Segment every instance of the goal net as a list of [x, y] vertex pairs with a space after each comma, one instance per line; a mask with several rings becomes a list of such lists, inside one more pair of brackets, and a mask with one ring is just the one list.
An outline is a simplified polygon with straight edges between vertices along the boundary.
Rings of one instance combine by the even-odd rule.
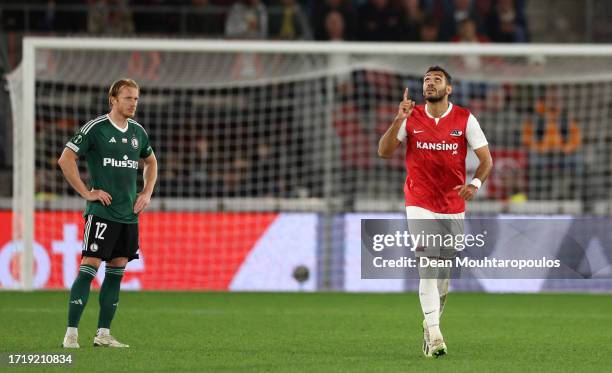
[[[405, 87], [416, 102], [422, 104], [422, 75], [430, 65], [443, 65], [453, 76], [452, 102], [470, 109], [478, 119], [489, 141], [495, 165], [492, 175], [468, 209], [471, 214], [608, 215], [612, 160], [611, 100], [612, 54], [600, 47], [558, 46], [481, 46], [454, 44], [341, 44], [115, 39], [25, 38], [23, 65], [9, 77], [14, 117], [14, 190], [12, 211], [2, 213], [2, 226], [13, 228], [3, 235], [0, 269], [3, 288], [68, 288], [77, 273], [83, 236], [83, 200], [74, 194], [56, 163], [68, 139], [88, 121], [108, 112], [107, 93], [110, 83], [123, 76], [135, 79], [141, 86], [139, 106], [135, 119], [146, 128], [159, 163], [159, 178], [151, 204], [140, 220], [141, 260], [130, 262], [123, 287], [133, 289], [235, 290], [403, 290], [413, 286], [405, 281], [369, 282], [360, 278], [358, 249], [355, 239], [359, 220], [364, 217], [403, 217], [404, 154], [398, 150], [395, 159], [385, 160], [376, 157], [377, 143], [393, 118]], [[478, 162], [471, 153], [467, 160], [468, 175], [472, 174]], [[82, 178], [88, 180], [84, 160], [80, 161]], [[101, 283], [103, 270], [94, 285]]]

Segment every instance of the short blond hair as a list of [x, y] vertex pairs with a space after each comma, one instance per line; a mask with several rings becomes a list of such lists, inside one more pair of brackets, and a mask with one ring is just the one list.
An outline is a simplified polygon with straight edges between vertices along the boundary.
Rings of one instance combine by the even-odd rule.
[[110, 108], [112, 109], [112, 105], [111, 98], [115, 97], [116, 98], [123, 87], [130, 87], [139, 90], [139, 86], [138, 85], [134, 80], [127, 78], [123, 78], [116, 81], [110, 86], [108, 94], [108, 100]]

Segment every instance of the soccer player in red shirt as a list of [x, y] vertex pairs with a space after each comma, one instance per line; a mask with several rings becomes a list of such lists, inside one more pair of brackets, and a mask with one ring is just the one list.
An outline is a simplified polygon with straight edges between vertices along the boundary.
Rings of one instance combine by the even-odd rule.
[[[398, 113], [390, 127], [379, 141], [378, 155], [383, 158], [390, 158], [401, 142], [406, 141], [406, 162], [407, 176], [404, 188], [406, 210], [409, 230], [413, 234], [432, 232], [439, 234], [463, 234], [463, 221], [465, 214], [465, 201], [471, 200], [491, 172], [492, 160], [487, 141], [476, 118], [466, 109], [449, 103], [449, 96], [452, 92], [451, 76], [440, 66], [432, 66], [425, 73], [423, 83], [423, 94], [426, 104], [417, 106], [408, 96], [408, 88], [404, 92], [403, 99], [399, 106]], [[424, 334], [423, 353], [429, 357], [446, 355], [447, 349], [439, 325], [448, 290], [450, 268], [440, 268], [419, 265], [419, 297], [424, 317], [423, 326]], [[433, 259], [453, 258], [456, 254], [454, 248], [437, 247], [424, 245], [416, 248], [415, 256]], [[468, 146], [473, 149], [479, 160], [479, 165], [471, 182], [466, 185], [466, 169], [465, 162]]]

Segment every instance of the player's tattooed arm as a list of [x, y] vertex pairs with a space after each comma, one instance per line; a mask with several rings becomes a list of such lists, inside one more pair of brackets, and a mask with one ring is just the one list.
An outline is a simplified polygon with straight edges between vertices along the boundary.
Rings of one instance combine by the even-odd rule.
[[104, 191], [95, 189], [89, 190], [80, 177], [77, 163], [78, 159], [78, 155], [72, 150], [66, 147], [58, 160], [58, 163], [66, 179], [75, 190], [80, 195], [85, 199], [89, 201], [100, 201], [105, 207], [111, 204], [112, 199], [111, 195]]
[[138, 194], [134, 207], [133, 211], [137, 214], [144, 210], [150, 202], [151, 197], [153, 192], [157, 177], [157, 161], [153, 152], [148, 157], [144, 159], [144, 168], [143, 172], [144, 184], [143, 190]]
[[[479, 164], [474, 175], [474, 179], [478, 179], [482, 184], [486, 180], [490, 173], [492, 168], [493, 164], [492, 158], [490, 152], [489, 147], [486, 145], [474, 150], [475, 153], [479, 160]], [[475, 185], [471, 184], [465, 185], [459, 185], [455, 186], [454, 190], [457, 190], [459, 195], [465, 200], [467, 201], [471, 200], [476, 193], [478, 189]]]
[[403, 95], [403, 100], [399, 103], [398, 112], [394, 120], [388, 129], [379, 141], [378, 154], [381, 158], [390, 158], [397, 147], [399, 146], [400, 140], [398, 140], [398, 133], [402, 125], [403, 121], [407, 119], [411, 114], [415, 106], [415, 102], [408, 98], [408, 88], [406, 88]]

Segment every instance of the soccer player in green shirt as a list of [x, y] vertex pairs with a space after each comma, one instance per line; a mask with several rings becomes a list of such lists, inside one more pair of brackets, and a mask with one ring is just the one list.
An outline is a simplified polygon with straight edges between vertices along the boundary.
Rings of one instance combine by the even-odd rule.
[[[149, 142], [147, 134], [143, 127], [133, 120], [138, 102], [139, 88], [136, 82], [130, 79], [122, 79], [113, 83], [108, 94], [110, 113], [87, 122], [68, 142], [58, 161], [64, 175], [68, 182], [88, 203], [84, 214], [85, 222], [82, 257], [79, 273], [71, 288], [68, 315], [68, 327], [63, 343], [64, 348], [78, 348], [78, 324], [89, 297], [91, 283], [102, 261], [106, 262], [105, 278], [101, 286], [99, 299], [100, 309], [97, 334], [94, 338], [94, 346], [115, 347], [130, 347], [110, 336], [110, 325], [118, 304], [121, 279], [128, 261], [139, 258], [138, 216], [150, 202], [157, 176], [157, 161]], [[80, 155], [86, 157], [89, 173], [91, 190], [80, 178], [77, 162]], [[139, 159], [144, 159], [144, 189], [137, 194], [137, 179]]]

